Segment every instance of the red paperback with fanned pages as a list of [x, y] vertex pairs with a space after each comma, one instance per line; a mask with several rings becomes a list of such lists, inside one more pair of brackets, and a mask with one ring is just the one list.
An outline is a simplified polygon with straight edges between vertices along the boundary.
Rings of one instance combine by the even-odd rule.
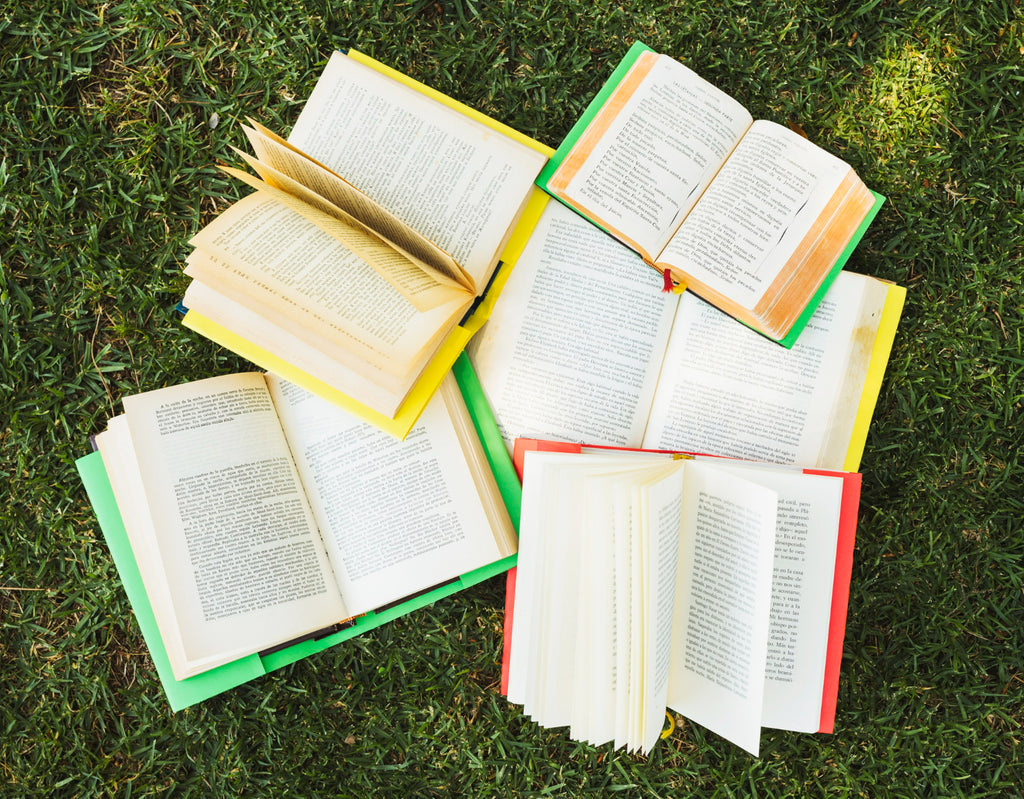
[[[818, 732], [833, 733], [846, 621], [861, 484], [861, 474], [853, 472], [843, 472], [815, 469], [802, 469], [803, 473], [840, 477], [843, 481], [829, 626], [820, 720]], [[640, 451], [635, 449], [598, 446], [592, 447], [577, 443], [560, 442], [537, 439], [516, 439], [512, 458], [521, 481], [526, 451], [581, 453], [585, 449]], [[503, 636], [501, 693], [507, 696], [510, 649], [515, 600], [516, 568], [508, 570], [506, 581], [506, 603]]]

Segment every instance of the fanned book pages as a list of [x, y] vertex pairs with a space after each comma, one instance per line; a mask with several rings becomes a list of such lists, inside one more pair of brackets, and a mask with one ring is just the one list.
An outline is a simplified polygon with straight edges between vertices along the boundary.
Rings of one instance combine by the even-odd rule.
[[837, 277], [793, 349], [780, 348], [689, 292], [679, 295], [658, 292], [657, 277], [632, 250], [558, 203], [549, 203], [486, 325], [470, 345], [469, 353], [509, 448], [517, 436], [627, 447], [704, 452], [752, 460], [839, 470], [857, 471], [904, 301], [905, 289], [876, 279], [844, 271]]
[[715, 458], [675, 456], [519, 440], [516, 456], [524, 474], [519, 563], [507, 602], [503, 689], [537, 724], [569, 728], [569, 736], [598, 745], [609, 742], [646, 753], [657, 743], [668, 707], [757, 755], [762, 727], [808, 732], [832, 732], [860, 489], [860, 474], [796, 469]]
[[224, 211], [190, 241], [195, 248], [184, 271], [193, 279], [184, 298], [187, 325], [267, 368], [342, 406], [399, 437], [404, 435], [486, 314], [542, 205], [532, 184], [550, 152], [547, 148], [357, 53], [333, 54], [287, 140], [254, 122], [245, 128], [256, 157], [238, 154], [256, 174], [226, 166], [224, 170], [256, 190]]
[[123, 415], [111, 419], [106, 430], [93, 438], [99, 451], [79, 461], [79, 468], [174, 710], [178, 709], [509, 568], [515, 560], [519, 491], [512, 465], [483, 404], [467, 360], [461, 358], [405, 441], [399, 441], [310, 393], [269, 373], [233, 374], [170, 387], [126, 398]]
[[663, 273], [665, 289], [688, 288], [707, 301], [786, 347], [791, 347], [819, 301], [884, 200], [869, 190], [847, 164], [783, 125], [753, 118], [738, 102], [677, 61], [636, 42], [555, 154], [538, 181], [548, 192], [633, 248], [647, 263]]

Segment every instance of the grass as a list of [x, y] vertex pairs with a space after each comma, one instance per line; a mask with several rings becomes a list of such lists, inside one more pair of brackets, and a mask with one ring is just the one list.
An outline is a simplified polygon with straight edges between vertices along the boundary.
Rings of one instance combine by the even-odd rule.
[[[1024, 226], [1024, 23], [1017, 0], [868, 0], [806, 4], [796, 0], [653, 2], [638, 10], [604, 0], [412, 0], [403, 3], [258, 0], [248, 3], [0, 1], [0, 470], [0, 793], [6, 796], [303, 795], [376, 796], [1019, 796], [1024, 779], [1024, 536], [1022, 246]], [[72, 463], [127, 394], [247, 366], [181, 327], [171, 310], [183, 292], [187, 238], [237, 194], [213, 167], [243, 141], [238, 124], [247, 114], [287, 131], [332, 48], [353, 46], [549, 144], [556, 145], [634, 39], [679, 57], [763, 117], [798, 124], [816, 141], [849, 161], [889, 201], [853, 257], [851, 268], [907, 285], [908, 302], [869, 440], [836, 733], [828, 737], [766, 731], [759, 760], [685, 721], [646, 758], [573, 743], [562, 732], [539, 729], [497, 695], [502, 589], [496, 580], [184, 712], [170, 714]]]

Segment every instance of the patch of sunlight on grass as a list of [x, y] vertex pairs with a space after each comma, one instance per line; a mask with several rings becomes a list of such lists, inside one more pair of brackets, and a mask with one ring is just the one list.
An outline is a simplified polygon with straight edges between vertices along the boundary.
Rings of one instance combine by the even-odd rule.
[[954, 57], [951, 49], [941, 44], [929, 52], [907, 44], [894, 52], [889, 52], [872, 63], [860, 85], [852, 89], [850, 101], [838, 113], [834, 121], [836, 134], [850, 141], [854, 146], [873, 153], [877, 167], [898, 183], [912, 184], [922, 162], [930, 162], [927, 171], [931, 179], [936, 180], [935, 168], [942, 168], [931, 159], [948, 141], [950, 135], [958, 135], [949, 118], [953, 93], [952, 82]]

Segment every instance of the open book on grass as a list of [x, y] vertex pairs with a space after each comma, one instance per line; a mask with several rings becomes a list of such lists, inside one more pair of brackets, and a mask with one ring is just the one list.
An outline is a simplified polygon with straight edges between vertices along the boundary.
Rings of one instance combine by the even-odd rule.
[[468, 351], [509, 448], [517, 436], [665, 450], [697, 451], [753, 460], [850, 471], [857, 471], [905, 296], [905, 289], [864, 275], [841, 272], [793, 349], [778, 347], [690, 293], [665, 295], [657, 290], [657, 276], [628, 248], [558, 203], [549, 203], [487, 323]]
[[185, 324], [399, 436], [404, 434], [486, 313], [504, 277], [495, 270], [511, 265], [536, 217], [533, 182], [550, 152], [547, 148], [354, 52], [333, 54], [287, 140], [255, 122], [245, 128], [256, 157], [238, 153], [257, 175], [226, 166], [224, 170], [256, 190], [225, 210], [190, 241], [194, 248], [185, 271], [193, 279], [184, 297]]
[[646, 263], [663, 272], [666, 288], [676, 283], [785, 346], [792, 346], [821, 296], [848, 256], [884, 200], [864, 186], [850, 166], [786, 127], [753, 118], [739, 103], [677, 61], [635, 43], [537, 180], [547, 191], [639, 252]]
[[[518, 492], [508, 456], [494, 430], [465, 358], [456, 365], [466, 401], [454, 376], [448, 376], [407, 440], [399, 441], [296, 386], [267, 373], [232, 374], [126, 397], [123, 412], [94, 438], [99, 451], [78, 464], [174, 708], [178, 708], [266, 670], [259, 661], [239, 664], [305, 637], [324, 639], [324, 646], [348, 636], [338, 626], [352, 625], [354, 634], [395, 616], [393, 610], [424, 594], [431, 600], [462, 587], [461, 576], [482, 569], [484, 578], [510, 567], [518, 543], [506, 501], [518, 517]], [[191, 692], [187, 684], [223, 669]]]
[[860, 486], [860, 474], [805, 470], [715, 458], [676, 459], [672, 456], [519, 440], [515, 457], [524, 477], [519, 561], [506, 610], [507, 643], [503, 669], [508, 698], [544, 727], [568, 726], [572, 738], [648, 752], [661, 733], [667, 706], [757, 755], [761, 727], [810, 732], [833, 730]]

